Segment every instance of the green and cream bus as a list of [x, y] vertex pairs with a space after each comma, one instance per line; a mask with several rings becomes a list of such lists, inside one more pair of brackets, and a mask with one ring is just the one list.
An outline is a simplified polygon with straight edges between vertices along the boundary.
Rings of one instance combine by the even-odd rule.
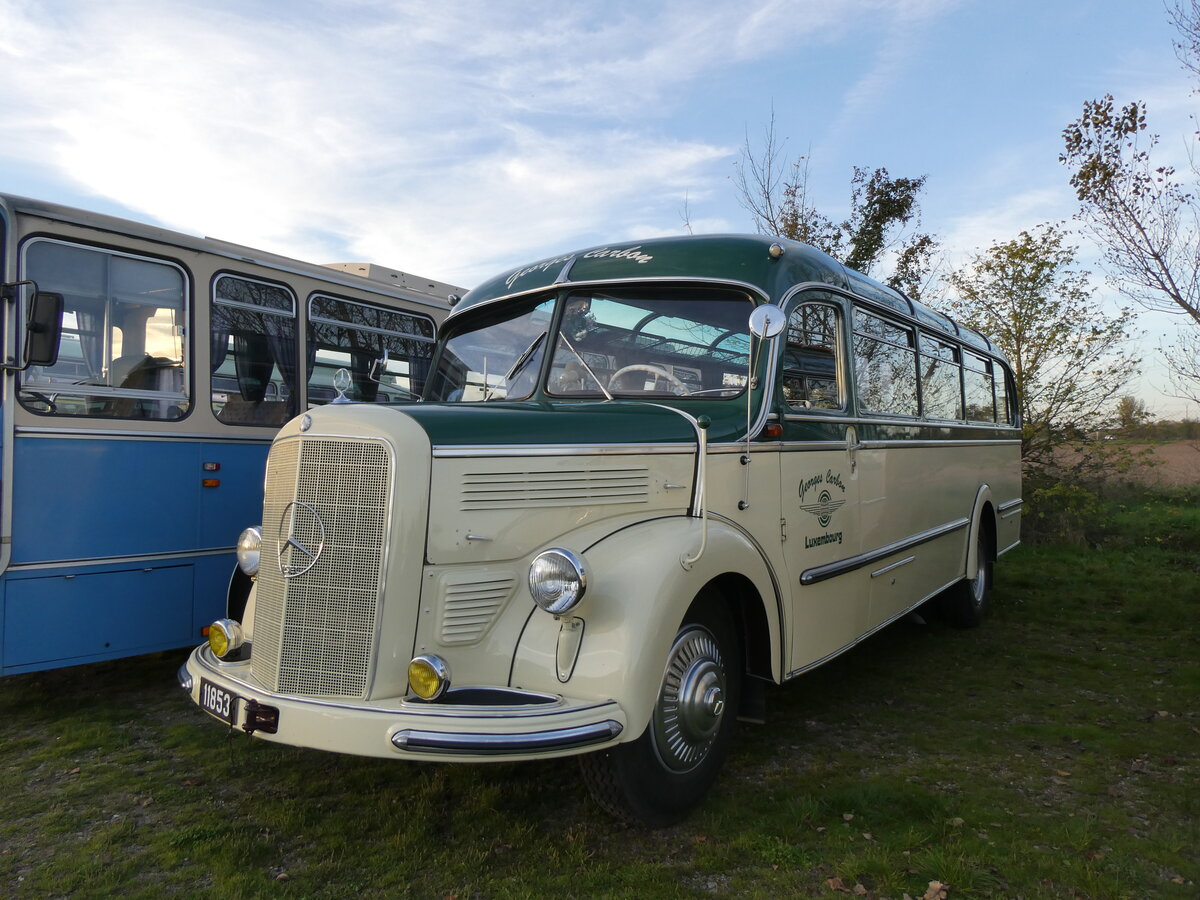
[[444, 323], [422, 402], [390, 404], [331, 403], [286, 423], [270, 449], [262, 523], [243, 532], [238, 558], [256, 583], [244, 616], [217, 621], [180, 671], [181, 686], [210, 715], [266, 741], [393, 759], [476, 762], [578, 755], [600, 804], [622, 817], [658, 825], [678, 820], [703, 797], [722, 764], [739, 711], [758, 713], [765, 684], [790, 681], [928, 602], [957, 626], [977, 625], [987, 606], [994, 560], [1018, 543], [1021, 505], [1018, 410], [1008, 363], [989, 339], [804, 245], [757, 236], [691, 236], [591, 248], [513, 269], [465, 294]]

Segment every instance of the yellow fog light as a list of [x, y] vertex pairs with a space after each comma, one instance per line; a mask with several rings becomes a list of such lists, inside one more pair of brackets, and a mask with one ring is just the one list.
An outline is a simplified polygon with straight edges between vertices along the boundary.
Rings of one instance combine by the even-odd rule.
[[434, 700], [443, 695], [450, 685], [450, 675], [448, 665], [440, 657], [433, 655], [422, 655], [414, 658], [410, 663], [408, 669], [409, 684], [413, 692], [423, 700]]
[[209, 647], [217, 658], [223, 659], [230, 655], [240, 648], [244, 642], [244, 633], [239, 623], [230, 619], [218, 619], [209, 627], [208, 636]]

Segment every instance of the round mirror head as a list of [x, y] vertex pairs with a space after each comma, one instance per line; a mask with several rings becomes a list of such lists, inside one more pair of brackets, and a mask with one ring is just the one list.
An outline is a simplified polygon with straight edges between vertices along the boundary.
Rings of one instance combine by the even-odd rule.
[[752, 334], [761, 339], [770, 339], [781, 333], [787, 321], [787, 317], [779, 307], [771, 305], [762, 305], [755, 308], [749, 318], [749, 327]]

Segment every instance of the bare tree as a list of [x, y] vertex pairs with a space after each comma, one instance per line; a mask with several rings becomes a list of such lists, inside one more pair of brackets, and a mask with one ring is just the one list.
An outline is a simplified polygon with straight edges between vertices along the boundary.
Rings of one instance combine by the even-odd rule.
[[1174, 42], [1176, 54], [1183, 66], [1200, 80], [1200, 0], [1190, 0], [1186, 2], [1179, 0], [1174, 6], [1168, 8], [1168, 16], [1179, 32], [1180, 39]]
[[[1200, 325], [1200, 210], [1196, 202], [1200, 184], [1200, 170], [1192, 144], [1190, 179], [1155, 158], [1154, 150], [1159, 138], [1147, 131], [1147, 108], [1141, 101], [1118, 105], [1111, 95], [1084, 103], [1082, 115], [1063, 131], [1065, 150], [1059, 159], [1071, 172], [1070, 181], [1081, 204], [1078, 217], [1102, 250], [1105, 269], [1113, 285], [1146, 308], [1185, 316], [1189, 324], [1178, 342], [1163, 349], [1176, 388], [1184, 397], [1200, 395], [1200, 381], [1193, 381], [1200, 357], [1195, 354], [1200, 341], [1193, 333]], [[1184, 67], [1200, 78], [1200, 1], [1178, 0], [1167, 12], [1181, 35], [1175, 50]]]
[[889, 251], [896, 251], [896, 265], [887, 282], [913, 296], [918, 296], [934, 264], [938, 243], [932, 235], [914, 232], [920, 221], [919, 196], [927, 178], [892, 178], [886, 168], [867, 169], [855, 166], [851, 182], [850, 215], [840, 223], [819, 212], [809, 190], [809, 157], [801, 156], [787, 163], [783, 143], [777, 136], [774, 113], [764, 131], [761, 150], [756, 152], [748, 134], [733, 177], [741, 205], [750, 213], [759, 232], [808, 243], [864, 273], [869, 273]]

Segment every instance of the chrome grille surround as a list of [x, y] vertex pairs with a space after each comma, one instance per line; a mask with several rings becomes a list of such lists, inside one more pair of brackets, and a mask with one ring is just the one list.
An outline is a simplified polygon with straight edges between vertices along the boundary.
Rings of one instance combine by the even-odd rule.
[[[316, 436], [278, 440], [272, 447], [268, 461], [263, 515], [262, 564], [257, 582], [252, 667], [256, 680], [271, 691], [306, 696], [366, 697], [370, 686], [379, 622], [395, 461], [390, 446], [381, 440]], [[314, 566], [300, 575], [284, 577], [280, 550], [291, 536], [302, 544], [315, 546], [320, 537], [309, 517], [292, 514], [300, 503], [316, 511], [324, 531], [324, 546]]]

